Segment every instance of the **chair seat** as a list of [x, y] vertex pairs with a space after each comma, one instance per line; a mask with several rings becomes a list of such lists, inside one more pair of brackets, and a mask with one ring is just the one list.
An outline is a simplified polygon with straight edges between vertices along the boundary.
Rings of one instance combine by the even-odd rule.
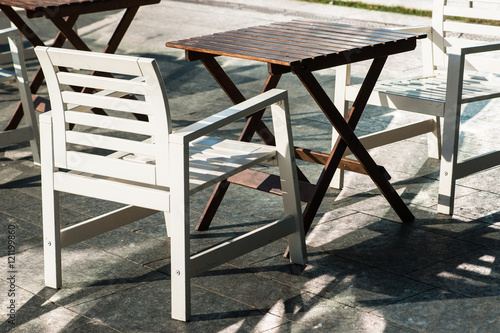
[[[231, 175], [235, 175], [241, 171], [262, 162], [272, 159], [276, 153], [276, 147], [233, 140], [204, 136], [190, 143], [189, 150], [189, 172], [190, 194], [194, 193], [215, 184]], [[108, 157], [114, 158], [118, 158], [139, 163], [154, 163], [150, 157], [137, 154], [129, 154], [123, 155], [117, 154], [113, 154]]]
[[211, 137], [201, 137], [190, 144], [189, 176], [190, 180], [190, 192], [195, 192], [217, 183], [229, 175], [233, 175], [251, 166], [270, 159], [276, 154], [276, 150], [274, 146], [268, 146], [238, 141], [227, 140]]
[[[381, 93], [425, 100], [435, 102], [444, 103], [446, 96], [446, 74], [443, 73], [438, 75], [393, 81], [383, 81], [376, 86], [374, 90]], [[465, 103], [500, 97], [500, 75], [491, 73], [471, 72], [465, 72], [462, 96], [462, 102]]]

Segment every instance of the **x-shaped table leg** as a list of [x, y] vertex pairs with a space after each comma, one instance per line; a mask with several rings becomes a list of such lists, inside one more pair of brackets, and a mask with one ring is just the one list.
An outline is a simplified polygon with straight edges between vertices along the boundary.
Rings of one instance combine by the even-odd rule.
[[[232, 102], [236, 104], [242, 102], [246, 99], [214, 58], [215, 57], [201, 57], [200, 60], [226, 93]], [[275, 140], [274, 136], [264, 124], [261, 119], [265, 110], [262, 110], [247, 119], [247, 122], [239, 138], [240, 141], [250, 141], [256, 132], [266, 144], [274, 145]], [[230, 184], [230, 181], [223, 181], [217, 184], [201, 217], [196, 227], [197, 231], [207, 230]], [[282, 75], [269, 75], [268, 79], [262, 91], [263, 92], [267, 91], [276, 87]], [[301, 179], [305, 179], [305, 176], [301, 173], [298, 174]], [[192, 57], [188, 60], [194, 60]]]
[[[296, 71], [295, 73], [309, 91], [329, 120], [340, 134], [338, 141], [327, 159], [324, 169], [316, 185], [312, 198], [308, 203], [304, 212], [304, 221], [306, 232], [310, 227], [314, 217], [328, 188], [335, 171], [339, 165], [348, 146], [354, 154], [363, 168], [376, 184], [403, 221], [412, 221], [414, 217], [387, 179], [385, 173], [375, 163], [354, 134], [354, 129], [358, 122], [371, 92], [386, 61], [387, 57], [375, 59], [364, 82], [360, 93], [354, 103], [347, 121], [342, 117], [327, 94], [309, 71]], [[205, 66], [234, 103], [238, 103], [246, 99], [212, 56], [198, 56], [194, 53], [188, 53], [188, 60], [201, 60]], [[228, 180], [217, 184], [197, 226], [196, 230], [207, 230], [216, 212], [229, 185]], [[260, 120], [264, 110], [255, 116], [248, 119], [246, 126], [239, 139], [249, 141], [256, 131], [266, 144], [274, 143], [274, 137]], [[270, 75], [263, 89], [265, 91], [276, 87], [281, 75]], [[307, 181], [304, 175], [298, 176]]]
[[402, 221], [407, 222], [414, 220], [414, 216], [391, 185], [381, 169], [373, 160], [354, 133], [354, 130], [360, 118], [375, 84], [384, 65], [387, 57], [375, 58], [366, 76], [361, 89], [354, 103], [346, 120], [342, 116], [322, 87], [309, 71], [296, 71], [295, 73], [299, 78], [320, 107], [330, 122], [335, 128], [339, 134], [339, 136], [321, 175], [316, 186], [317, 187], [312, 200], [308, 204], [304, 212], [304, 222], [306, 232], [310, 227], [314, 217], [328, 188], [335, 171], [337, 168], [347, 147], [349, 147], [353, 153], [401, 219]]

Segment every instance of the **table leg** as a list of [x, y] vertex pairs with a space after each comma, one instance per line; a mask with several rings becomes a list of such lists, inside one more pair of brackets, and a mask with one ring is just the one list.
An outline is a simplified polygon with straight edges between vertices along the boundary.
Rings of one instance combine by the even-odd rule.
[[[234, 104], [242, 102], [246, 99], [240, 91], [213, 57], [209, 57], [200, 59], [204, 65]], [[229, 186], [229, 181], [223, 181], [217, 184], [196, 226], [196, 230], [201, 231], [207, 230]], [[248, 118], [245, 127], [240, 136], [239, 140], [244, 141], [250, 141], [256, 131], [266, 144], [274, 144], [274, 136], [261, 121], [263, 110]], [[269, 75], [268, 79], [262, 91], [263, 92], [275, 88], [279, 81], [282, 75]]]
[[[67, 39], [76, 49], [90, 51], [90, 49], [77, 34], [73, 29], [73, 27], [79, 15], [74, 15], [64, 19], [60, 17], [50, 19], [59, 30], [52, 47], [61, 47]], [[125, 12], [122, 18], [109, 41], [104, 51], [106, 53], [114, 53], [117, 49], [125, 34], [138, 11], [139, 7], [129, 7]], [[24, 21], [11, 7], [0, 5], [0, 8], [6, 15], [18, 28], [33, 46], [44, 46], [43, 42]], [[9, 130], [17, 128], [23, 116], [22, 105], [19, 104], [4, 130]], [[32, 94], [36, 94], [44, 79], [42, 69], [38, 69], [30, 85]], [[135, 115], [137, 119], [148, 120], [142, 115]], [[106, 114], [101, 110], [94, 110], [94, 112], [101, 114]]]
[[124, 36], [138, 11], [139, 7], [131, 7], [127, 9], [109, 41], [104, 51], [106, 53], [115, 53]]
[[[0, 5], [0, 8], [9, 19], [18, 29], [33, 46], [44, 46], [44, 43], [12, 8], [8, 6]], [[20, 102], [9, 120], [4, 130], [9, 130], [16, 129], [20, 122], [23, 116], [23, 110]], [[30, 84], [30, 89], [32, 94], [36, 94], [43, 81], [44, 77], [40, 67], [35, 74]], [[67, 39], [60, 31], [56, 36], [52, 45], [54, 47], [61, 47]], [[65, 23], [69, 26], [73, 27], [79, 15], [75, 15], [67, 18]], [[35, 98], [34, 103], [36, 108], [38, 103], [43, 103], [43, 101], [38, 102], [39, 98]]]
[[408, 222], [414, 220], [413, 215], [392, 186], [386, 178], [383, 171], [379, 168], [355, 135], [354, 130], [359, 120], [374, 86], [385, 63], [387, 57], [375, 58], [364, 81], [361, 89], [351, 109], [347, 121], [342, 117], [329, 97], [314, 77], [311, 72], [303, 71], [295, 73], [316, 101], [331, 123], [339, 133], [339, 137], [322, 174], [317, 184], [317, 189], [312, 201], [308, 205], [304, 213], [304, 220], [306, 231], [309, 228], [336, 169], [338, 166], [347, 146], [348, 146], [382, 193], [386, 198], [403, 222]]

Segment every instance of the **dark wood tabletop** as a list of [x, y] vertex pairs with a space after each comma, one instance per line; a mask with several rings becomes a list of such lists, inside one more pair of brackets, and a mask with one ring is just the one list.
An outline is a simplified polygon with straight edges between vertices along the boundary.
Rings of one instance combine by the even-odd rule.
[[26, 10], [26, 14], [28, 18], [39, 17], [44, 17], [48, 18], [57, 17], [63, 17], [71, 15], [85, 14], [110, 10], [120, 9], [159, 3], [162, 0], [1, 0], [0, 5], [3, 5], [22, 8]]
[[299, 20], [289, 22], [275, 23], [230, 31], [166, 43], [166, 47], [179, 48], [189, 51], [235, 57], [291, 67], [314, 65], [320, 69], [376, 57], [380, 53], [387, 55], [402, 52], [415, 47], [416, 39], [425, 38], [426, 34], [416, 34], [385, 29], [375, 29], [328, 22]]

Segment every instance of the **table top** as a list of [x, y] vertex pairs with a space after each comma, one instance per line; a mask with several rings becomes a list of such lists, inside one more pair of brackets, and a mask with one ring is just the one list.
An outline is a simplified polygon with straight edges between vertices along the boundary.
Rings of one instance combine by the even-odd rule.
[[314, 66], [320, 69], [372, 58], [411, 50], [416, 47], [416, 39], [425, 38], [426, 34], [419, 34], [382, 29], [369, 28], [321, 21], [296, 20], [288, 22], [275, 23], [229, 31], [177, 41], [167, 42], [166, 47], [183, 49], [190, 52], [197, 52], [205, 54], [228, 56], [264, 62], [293, 68], [309, 66]]
[[71, 15], [85, 14], [110, 10], [120, 9], [139, 6], [159, 3], [162, 0], [0, 0], [0, 5], [10, 6], [22, 8], [26, 10], [27, 18], [40, 17], [44, 16], [48, 18], [55, 17], [63, 17]]

